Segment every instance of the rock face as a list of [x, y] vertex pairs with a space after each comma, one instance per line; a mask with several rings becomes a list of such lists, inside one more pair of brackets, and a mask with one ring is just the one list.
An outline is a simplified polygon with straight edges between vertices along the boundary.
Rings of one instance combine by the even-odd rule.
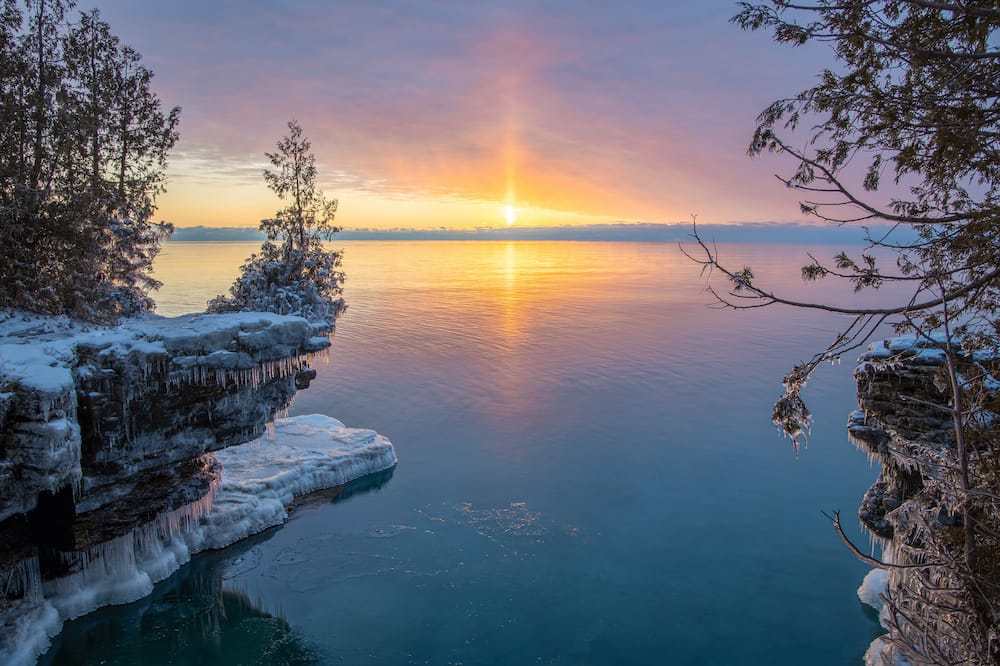
[[[72, 488], [80, 483], [82, 476], [80, 464], [80, 430], [77, 421], [77, 397], [70, 368], [41, 349], [23, 343], [0, 345], [0, 358], [4, 359], [2, 370], [4, 377], [0, 394], [0, 521], [36, 508], [41, 492], [53, 493], [62, 488]], [[13, 365], [7, 358], [15, 359], [24, 365]]]
[[[388, 482], [397, 459], [391, 441], [371, 430], [351, 428], [324, 414], [274, 419], [317, 374], [307, 365], [310, 357], [330, 346], [326, 324], [312, 325], [301, 318], [255, 313], [136, 319], [114, 329], [81, 330], [68, 322], [0, 313], [0, 664], [31, 666], [65, 622], [103, 606], [139, 600], [201, 550], [219, 548], [283, 522], [297, 497], [329, 489], [357, 492]], [[251, 442], [270, 430], [267, 443]]]
[[[316, 373], [308, 367], [308, 358], [329, 346], [329, 338], [302, 318], [256, 313], [141, 318], [112, 329], [81, 331], [63, 322], [13, 317], [0, 323], [0, 582], [36, 547], [62, 552], [81, 551], [203, 497], [217, 484], [218, 468], [203, 454], [260, 437], [277, 412], [285, 410], [297, 388], [305, 388]], [[62, 572], [47, 570], [48, 557], [41, 555], [42, 579]], [[65, 568], [66, 558], [54, 569]]]
[[962, 395], [966, 405], [976, 404], [978, 417], [965, 424], [968, 483], [963, 483], [961, 458], [950, 408], [952, 398], [943, 341], [903, 338], [871, 346], [855, 371], [860, 409], [851, 415], [848, 426], [851, 439], [883, 466], [879, 477], [864, 496], [858, 517], [883, 546], [883, 558], [888, 564], [881, 620], [889, 633], [874, 642], [866, 658], [868, 664], [1000, 663], [1000, 608], [996, 605], [1000, 597], [1000, 513], [997, 452], [1000, 447], [992, 438], [996, 387], [990, 379], [993, 361], [963, 352], [957, 344], [951, 348], [960, 380], [967, 382]]
[[316, 373], [305, 365], [306, 356], [330, 345], [326, 336], [317, 337], [306, 320], [263, 316], [254, 320], [242, 315], [205, 316], [208, 325], [177, 329], [170, 321], [147, 324], [140, 329], [144, 335], [154, 335], [163, 346], [139, 343], [130, 347], [86, 340], [77, 345], [74, 373], [81, 436], [81, 463], [84, 471], [77, 511], [88, 511], [107, 503], [124, 488], [121, 480], [259, 437], [277, 412], [288, 406], [297, 388], [305, 388]]

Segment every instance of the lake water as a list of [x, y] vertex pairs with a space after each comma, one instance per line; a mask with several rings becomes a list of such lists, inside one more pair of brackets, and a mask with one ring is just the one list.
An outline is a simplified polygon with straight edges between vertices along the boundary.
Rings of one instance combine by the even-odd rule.
[[[66, 625], [43, 664], [830, 664], [857, 664], [879, 627], [854, 593], [867, 569], [846, 551], [820, 511], [838, 509], [851, 516], [877, 472], [846, 440], [845, 421], [855, 404], [850, 362], [822, 370], [806, 394], [817, 417], [808, 448], [797, 458], [768, 420], [784, 371], [829, 342], [839, 320], [815, 313], [769, 309], [736, 312], [712, 309], [697, 268], [670, 244], [542, 242], [381, 242], [343, 242], [348, 310], [338, 323], [330, 356], [312, 387], [297, 396], [291, 414], [326, 413], [354, 426], [375, 428], [395, 442], [400, 462], [394, 472], [313, 498], [297, 509], [286, 525], [220, 552], [203, 554], [135, 604], [103, 610]], [[165, 285], [158, 299], [163, 314], [193, 311], [229, 284], [253, 244], [168, 244], [157, 266]], [[793, 246], [722, 246], [732, 264], [750, 263], [772, 285], [827, 298], [847, 298], [831, 284], [804, 292], [797, 275], [807, 249]]]

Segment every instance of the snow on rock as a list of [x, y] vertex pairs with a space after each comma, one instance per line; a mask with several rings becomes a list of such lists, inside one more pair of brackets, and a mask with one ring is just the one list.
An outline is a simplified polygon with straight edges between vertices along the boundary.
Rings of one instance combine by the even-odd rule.
[[348, 428], [336, 419], [318, 414], [276, 421], [272, 441], [260, 441], [234, 446], [214, 454], [223, 468], [223, 481], [206, 496], [111, 541], [96, 546], [82, 556], [78, 570], [65, 577], [43, 582], [44, 598], [35, 598], [33, 604], [22, 603], [16, 612], [0, 613], [0, 664], [31, 665], [49, 646], [49, 639], [61, 630], [62, 623], [105, 605], [128, 603], [149, 594], [156, 582], [165, 579], [202, 550], [219, 548], [286, 521], [290, 504], [299, 497], [315, 491], [339, 485], [395, 466], [397, 458], [390, 440], [372, 430]]
[[911, 666], [910, 662], [903, 657], [897, 652], [885, 636], [881, 636], [874, 639], [867, 650], [864, 656], [864, 662], [865, 666]]
[[[908, 334], [870, 344], [867, 350], [859, 359], [858, 371], [863, 371], [868, 367], [873, 365], [877, 367], [887, 365], [893, 367], [898, 366], [901, 360], [905, 359], [906, 363], [910, 365], [918, 365], [922, 364], [937, 365], [944, 361], [946, 340], [943, 335], [919, 336]], [[959, 346], [958, 341], [952, 340], [953, 347]]]
[[13, 336], [0, 339], [0, 424], [0, 433], [6, 435], [0, 458], [0, 520], [34, 509], [38, 492], [53, 492], [59, 488], [78, 485], [82, 476], [80, 466], [81, 446], [80, 431], [75, 419], [77, 404], [74, 381], [66, 360], [70, 356], [64, 346], [32, 344], [27, 338]]
[[115, 499], [115, 486], [123, 479], [258, 437], [275, 413], [284, 409], [297, 389], [305, 388], [315, 373], [308, 365], [308, 358], [331, 344], [320, 328], [302, 318], [269, 313], [193, 314], [169, 318], [146, 314], [110, 327], [88, 326], [60, 317], [47, 317], [12, 311], [0, 311], [0, 437], [0, 522], [36, 508], [39, 494], [70, 488], [85, 512]]
[[120, 328], [136, 337], [153, 341], [161, 341], [165, 350], [173, 356], [206, 355], [228, 347], [236, 339], [240, 348], [263, 355], [268, 361], [307, 351], [315, 351], [329, 346], [329, 338], [317, 335], [316, 325], [300, 317], [287, 316], [264, 312], [242, 312], [216, 315], [190, 314], [170, 318], [148, 315], [127, 320]]
[[395, 450], [388, 439], [372, 430], [348, 428], [336, 419], [321, 415], [310, 415], [275, 421], [274, 440], [231, 447], [214, 454], [223, 467], [223, 482], [212, 509], [203, 522], [203, 532], [193, 535], [195, 551], [222, 547], [285, 521], [288, 507], [295, 498], [322, 489], [340, 485], [369, 474], [390, 468], [396, 464]]
[[[884, 596], [887, 592], [889, 581], [889, 573], [887, 569], [875, 568], [866, 575], [857, 591], [860, 601], [878, 611], [880, 622], [884, 628], [888, 628]], [[885, 635], [874, 638], [864, 656], [864, 666], [910, 666], [909, 662], [899, 654]]]

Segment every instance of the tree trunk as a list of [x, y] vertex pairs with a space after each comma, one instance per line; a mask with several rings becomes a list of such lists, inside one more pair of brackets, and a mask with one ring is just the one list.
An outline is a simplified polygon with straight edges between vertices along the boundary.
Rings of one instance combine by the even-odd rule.
[[29, 187], [35, 194], [37, 202], [42, 160], [43, 126], [45, 114], [45, 69], [44, 46], [44, 26], [45, 0], [39, 0], [39, 6], [36, 25], [37, 49], [37, 69], [36, 96], [34, 112], [35, 120], [35, 131], [32, 166], [29, 177]]

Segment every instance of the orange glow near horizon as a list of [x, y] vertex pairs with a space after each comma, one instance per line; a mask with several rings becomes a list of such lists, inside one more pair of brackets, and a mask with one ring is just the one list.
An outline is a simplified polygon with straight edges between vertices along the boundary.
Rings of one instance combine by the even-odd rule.
[[[338, 225], [348, 229], [370, 228], [375, 229], [408, 228], [418, 229], [496, 227], [515, 224], [534, 227], [609, 223], [619, 220], [610, 216], [589, 212], [581, 208], [574, 209], [525, 204], [514, 199], [515, 186], [512, 179], [507, 191], [509, 196], [471, 198], [446, 194], [398, 193], [386, 194], [362, 189], [323, 187], [327, 195], [338, 199], [340, 204], [336, 219]], [[164, 220], [180, 227], [256, 227], [261, 219], [272, 216], [282, 203], [264, 184], [204, 182], [191, 178], [175, 178], [168, 185], [168, 190], [158, 200], [157, 220]]]
[[[577, 158], [568, 166], [558, 155], [578, 148], [558, 142], [555, 149], [538, 143], [537, 92], [530, 87], [542, 54], [534, 53], [537, 45], [518, 31], [500, 31], [481, 47], [485, 53], [515, 53], [523, 55], [499, 60], [495, 80], [490, 85], [499, 102], [467, 127], [455, 129], [469, 150], [458, 153], [443, 151], [434, 145], [374, 143], [365, 158], [356, 162], [353, 171], [336, 173], [353, 185], [322, 183], [323, 176], [334, 176], [331, 168], [319, 163], [320, 188], [340, 202], [336, 223], [346, 229], [464, 229], [511, 226], [541, 227], [616, 223], [624, 221], [663, 221], [670, 214], [613, 185], [613, 177], [595, 179]], [[157, 217], [181, 227], [256, 227], [260, 220], [272, 216], [282, 203], [257, 176], [262, 165], [236, 160], [219, 164], [182, 156], [170, 164], [167, 191], [160, 197]], [[327, 146], [339, 143], [319, 128], [308, 130], [318, 158], [323, 161]], [[591, 164], [605, 164], [591, 148], [587, 148]], [[419, 164], [414, 161], [415, 150], [420, 152]]]
[[[182, 106], [180, 138], [171, 153], [157, 217], [181, 227], [254, 227], [282, 206], [260, 176], [291, 117], [299, 120], [315, 154], [319, 187], [342, 203], [336, 221], [346, 229], [462, 229], [509, 226], [505, 206], [514, 208], [517, 227], [631, 223], [686, 223], [693, 212], [703, 224], [802, 221], [798, 193], [776, 185], [773, 176], [790, 167], [778, 154], [745, 158], [757, 110], [796, 89], [829, 60], [825, 50], [796, 51], [810, 56], [790, 59], [782, 47], [761, 39], [739, 44], [740, 53], [753, 53], [738, 63], [716, 42], [731, 10], [722, 3], [640, 3], [619, 6], [588, 3], [567, 14], [543, 3], [462, 3], [463, 11], [443, 12], [433, 3], [306, 3], [276, 22], [272, 3], [256, 3], [240, 13], [240, 21], [190, 20], [170, 3], [147, 3], [142, 12], [128, 11], [129, 3], [113, 2], [101, 10], [148, 57], [164, 106]], [[318, 49], [261, 49], [259, 43], [312, 43]], [[171, 47], [179, 36], [204, 48], [179, 52]]]

